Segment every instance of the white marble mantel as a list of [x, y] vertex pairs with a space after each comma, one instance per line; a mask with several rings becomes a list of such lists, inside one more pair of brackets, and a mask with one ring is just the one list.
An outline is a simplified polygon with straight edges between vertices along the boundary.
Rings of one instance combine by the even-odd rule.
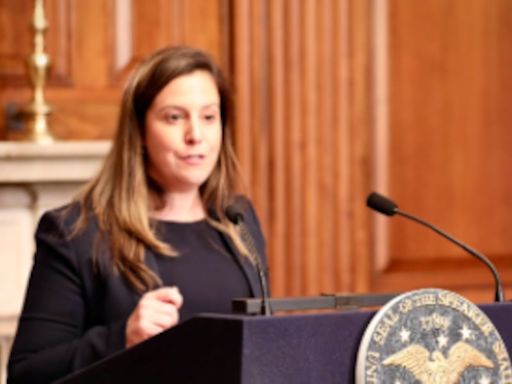
[[58, 142], [43, 145], [32, 143], [10, 142], [0, 142], [0, 183], [30, 183], [39, 182], [43, 183], [66, 182], [84, 182], [97, 172], [100, 163], [110, 148], [110, 141], [77, 141], [75, 142]]
[[34, 232], [39, 218], [43, 211], [68, 203], [80, 186], [96, 174], [111, 146], [110, 141], [92, 141], [70, 142], [63, 141], [45, 145], [22, 142], [0, 142], [0, 383], [5, 381], [5, 361], [23, 299], [28, 276], [32, 263], [34, 248]]
[[15, 315], [19, 312], [27, 275], [31, 265], [34, 247], [33, 240], [33, 233], [39, 217], [43, 211], [62, 205], [68, 202], [81, 185], [95, 175], [110, 147], [110, 141], [89, 141], [87, 142], [59, 142], [44, 145], [20, 142], [0, 142], [0, 316]]

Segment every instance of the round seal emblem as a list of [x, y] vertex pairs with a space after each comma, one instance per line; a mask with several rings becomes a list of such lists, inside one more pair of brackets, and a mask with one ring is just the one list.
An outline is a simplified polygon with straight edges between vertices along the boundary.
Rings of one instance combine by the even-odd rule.
[[512, 383], [512, 372], [510, 360], [505, 346], [497, 330], [485, 314], [476, 306], [461, 296], [449, 291], [438, 289], [423, 289], [406, 293], [397, 297], [385, 305], [373, 318], [366, 329], [359, 348], [356, 366], [356, 384], [374, 384], [378, 383], [401, 384], [412, 383], [435, 384], [469, 383], [474, 384]]

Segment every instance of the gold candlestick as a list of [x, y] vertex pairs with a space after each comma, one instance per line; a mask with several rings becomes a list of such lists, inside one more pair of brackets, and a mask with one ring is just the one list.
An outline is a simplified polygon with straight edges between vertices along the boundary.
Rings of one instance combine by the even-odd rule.
[[54, 142], [54, 139], [49, 130], [48, 118], [52, 110], [50, 106], [46, 103], [44, 96], [44, 87], [46, 80], [46, 74], [50, 64], [50, 59], [44, 50], [44, 34], [48, 27], [44, 12], [44, 0], [34, 0], [34, 9], [32, 21], [32, 25], [34, 32], [34, 51], [29, 57], [27, 63], [29, 72], [29, 76], [33, 87], [33, 96], [31, 102], [22, 109], [22, 113], [24, 117], [25, 125], [24, 129], [16, 136], [20, 139], [44, 143]]

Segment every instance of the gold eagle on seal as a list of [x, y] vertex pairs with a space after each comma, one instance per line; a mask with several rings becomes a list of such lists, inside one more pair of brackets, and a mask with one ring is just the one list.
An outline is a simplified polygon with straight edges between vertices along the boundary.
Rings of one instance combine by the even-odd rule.
[[443, 354], [439, 351], [435, 351], [431, 353], [421, 345], [413, 344], [388, 357], [383, 362], [384, 365], [395, 365], [403, 367], [409, 370], [417, 380], [424, 384], [453, 384], [458, 383], [462, 374], [469, 366], [493, 368], [494, 364], [480, 352], [465, 342], [459, 341], [452, 346], [448, 353], [448, 358], [445, 358]]

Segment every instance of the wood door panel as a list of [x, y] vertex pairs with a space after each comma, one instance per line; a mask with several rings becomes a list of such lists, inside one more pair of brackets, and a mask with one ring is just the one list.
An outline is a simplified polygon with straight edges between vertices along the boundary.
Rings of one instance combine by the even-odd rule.
[[[33, 34], [31, 25], [33, 8], [33, 2], [29, 1], [2, 0], [2, 7], [0, 7], [0, 55], [0, 85], [28, 85], [28, 79], [26, 73], [26, 63], [28, 55], [33, 51]], [[70, 2], [65, 0], [47, 0], [45, 8], [46, 17], [50, 26], [45, 36], [47, 42], [46, 51], [51, 57], [52, 68], [47, 80], [50, 85], [63, 85], [71, 83], [70, 74], [70, 40], [68, 39], [71, 26], [70, 11]]]
[[[512, 181], [510, 166], [512, 159], [512, 116], [504, 105], [512, 98], [512, 75], [506, 70], [512, 63], [511, 37], [512, 9], [509, 1], [459, 0], [450, 1], [430, 0], [418, 2], [395, 0], [389, 2], [389, 91], [388, 168], [379, 170], [388, 174], [387, 192], [402, 208], [428, 220], [487, 255], [500, 265], [500, 271], [509, 286], [512, 282], [512, 244], [509, 233], [512, 226]], [[493, 283], [484, 267], [476, 267], [468, 254], [426, 229], [400, 218], [385, 223], [388, 239], [384, 258], [377, 270], [375, 285], [380, 290], [438, 284], [463, 291], [490, 290]]]

